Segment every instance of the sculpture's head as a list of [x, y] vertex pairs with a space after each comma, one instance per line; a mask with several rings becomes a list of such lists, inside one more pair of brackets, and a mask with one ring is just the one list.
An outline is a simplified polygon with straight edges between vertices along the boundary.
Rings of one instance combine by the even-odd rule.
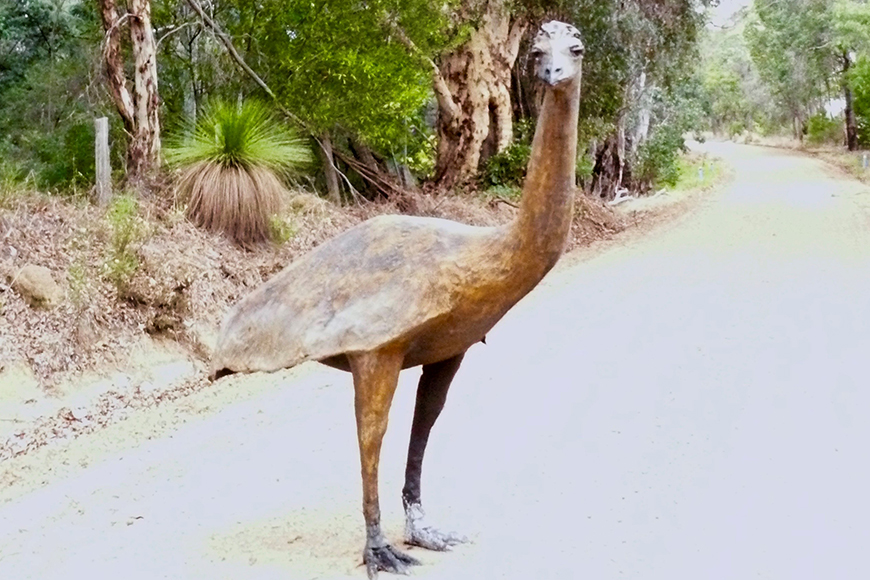
[[556, 21], [551, 21], [542, 25], [529, 54], [535, 59], [536, 75], [551, 86], [555, 86], [576, 78], [580, 77], [584, 48], [578, 29], [571, 25]]

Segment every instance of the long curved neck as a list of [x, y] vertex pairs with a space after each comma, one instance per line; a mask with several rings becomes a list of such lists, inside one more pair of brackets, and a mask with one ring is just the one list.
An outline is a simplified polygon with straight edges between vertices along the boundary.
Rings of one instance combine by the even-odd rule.
[[579, 74], [566, 84], [556, 87], [547, 87], [535, 134], [518, 217], [512, 226], [514, 240], [519, 242], [516, 248], [515, 265], [532, 276], [541, 278], [553, 267], [566, 246], [573, 215], [577, 138], [577, 128], [581, 80]]

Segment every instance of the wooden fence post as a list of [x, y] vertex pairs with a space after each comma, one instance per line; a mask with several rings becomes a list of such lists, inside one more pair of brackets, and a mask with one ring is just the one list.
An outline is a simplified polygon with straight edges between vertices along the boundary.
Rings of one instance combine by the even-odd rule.
[[108, 119], [105, 117], [95, 119], [95, 131], [96, 135], [95, 146], [96, 199], [99, 206], [106, 206], [109, 202], [112, 195], [111, 182], [111, 170], [109, 154], [108, 133]]

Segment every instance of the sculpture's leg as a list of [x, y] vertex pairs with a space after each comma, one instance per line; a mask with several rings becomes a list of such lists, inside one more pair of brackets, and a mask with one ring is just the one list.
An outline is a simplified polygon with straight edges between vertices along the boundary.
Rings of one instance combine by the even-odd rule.
[[367, 538], [363, 556], [369, 578], [375, 578], [379, 570], [395, 573], [407, 573], [408, 566], [420, 563], [416, 560], [395, 549], [386, 542], [381, 530], [378, 491], [378, 468], [381, 445], [387, 426], [389, 410], [396, 387], [403, 360], [403, 354], [398, 351], [379, 351], [349, 356], [349, 360], [354, 382], [355, 396], [355, 408], [360, 452], [363, 487], [363, 507]]
[[450, 359], [423, 366], [423, 373], [419, 383], [406, 468], [405, 483], [403, 490], [403, 502], [406, 515], [405, 538], [406, 543], [433, 550], [444, 551], [457, 544], [468, 540], [456, 534], [443, 533], [424, 524], [420, 484], [423, 458], [431, 429], [443, 408], [449, 387], [459, 367], [465, 353], [463, 353]]

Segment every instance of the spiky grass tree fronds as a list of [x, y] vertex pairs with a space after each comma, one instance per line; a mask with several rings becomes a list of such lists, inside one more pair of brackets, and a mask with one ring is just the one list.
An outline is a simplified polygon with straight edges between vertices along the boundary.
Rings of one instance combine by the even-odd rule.
[[303, 141], [291, 130], [277, 121], [265, 106], [254, 101], [236, 105], [219, 102], [213, 104], [192, 130], [165, 150], [168, 163], [183, 168], [178, 183], [179, 194], [187, 203], [187, 216], [195, 224], [208, 230], [222, 233], [243, 247], [250, 247], [271, 239], [270, 216], [279, 210], [285, 189], [279, 176], [293, 171], [310, 161], [311, 153]]

